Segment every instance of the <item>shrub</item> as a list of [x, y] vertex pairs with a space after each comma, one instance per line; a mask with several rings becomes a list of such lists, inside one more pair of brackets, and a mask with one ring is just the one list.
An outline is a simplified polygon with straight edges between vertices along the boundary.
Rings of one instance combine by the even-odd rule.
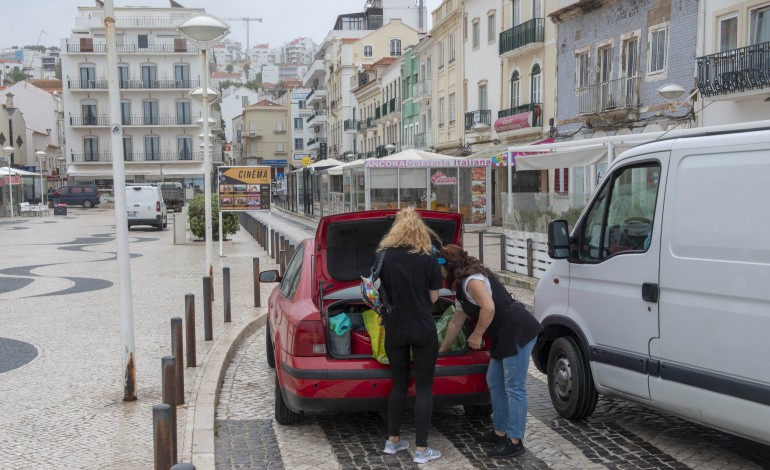
[[[194, 197], [190, 202], [188, 208], [188, 220], [190, 225], [190, 229], [193, 235], [199, 238], [205, 239], [205, 197], [202, 193]], [[222, 214], [222, 227], [223, 235], [226, 240], [228, 235], [235, 234], [240, 228], [238, 212], [226, 212]], [[219, 222], [218, 199], [218, 194], [211, 194], [212, 220], [212, 240], [219, 240], [219, 230], [218, 226]]]

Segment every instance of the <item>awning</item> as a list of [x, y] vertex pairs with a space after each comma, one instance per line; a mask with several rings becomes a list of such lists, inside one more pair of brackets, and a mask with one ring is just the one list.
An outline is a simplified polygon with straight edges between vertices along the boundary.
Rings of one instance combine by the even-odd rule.
[[[528, 152], [514, 157], [514, 165], [517, 171], [532, 170], [543, 170], [561, 168], [568, 168], [586, 166], [608, 162], [609, 153], [607, 144], [583, 146], [579, 146], [580, 141], [576, 141], [574, 147], [570, 149], [558, 150], [553, 150], [549, 152]], [[631, 143], [614, 145], [614, 155], [617, 155], [626, 150], [642, 142], [632, 144]]]
[[[32, 172], [11, 167], [10, 172], [11, 175], [21, 176], [25, 176], [40, 177], [40, 173]], [[0, 167], [0, 175], [5, 176], [9, 176], [9, 169], [6, 165], [6, 167]]]
[[[467, 157], [470, 159], [491, 159], [491, 166], [504, 166], [508, 164], [509, 151], [508, 153], [509, 144], [502, 144], [496, 146], [485, 148], [474, 153]], [[553, 142], [553, 139], [548, 138], [548, 139], [537, 140], [529, 144], [521, 144], [524, 145], [539, 145]]]
[[344, 162], [331, 158], [326, 158], [328, 159], [319, 160], [309, 165], [308, 164], [308, 168], [313, 168], [317, 170], [328, 168], [340, 165], [342, 165]]
[[[187, 176], [203, 176], [203, 162], [195, 162], [190, 164], [171, 163], [155, 164], [125, 165], [124, 170], [126, 176], [147, 176], [154, 175], [166, 177]], [[71, 177], [89, 177], [105, 179], [112, 179], [114, 175], [112, 165], [88, 165], [70, 164], [67, 169], [67, 174]]]
[[533, 117], [533, 112], [525, 112], [496, 119], [493, 126], [495, 131], [499, 133], [532, 127]]

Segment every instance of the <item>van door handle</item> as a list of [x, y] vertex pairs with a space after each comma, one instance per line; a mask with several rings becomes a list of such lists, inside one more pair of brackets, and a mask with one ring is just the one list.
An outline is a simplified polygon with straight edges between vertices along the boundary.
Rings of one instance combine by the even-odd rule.
[[657, 303], [658, 299], [659, 291], [658, 285], [655, 283], [643, 283], [642, 288], [642, 297], [645, 301]]

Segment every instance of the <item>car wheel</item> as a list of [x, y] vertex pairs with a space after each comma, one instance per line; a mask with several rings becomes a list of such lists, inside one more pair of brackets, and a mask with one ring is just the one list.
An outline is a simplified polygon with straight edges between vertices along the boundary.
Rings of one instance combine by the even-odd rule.
[[94, 205], [92, 201], [88, 199], [87, 199], [82, 202], [82, 206], [85, 208], [92, 208]]
[[164, 224], [163, 224], [162, 220], [155, 226], [157, 231], [162, 231], [163, 229]]
[[478, 416], [483, 417], [492, 415], [492, 407], [491, 403], [481, 405], [463, 405], [464, 411], [466, 416]]
[[266, 348], [265, 352], [267, 365], [271, 368], [275, 368], [276, 364], [275, 359], [275, 354], [271, 334], [269, 322], [266, 325]]
[[168, 224], [167, 218], [164, 218], [162, 226], [163, 229], [167, 228], [167, 224]]
[[275, 395], [274, 399], [275, 403], [275, 418], [278, 423], [284, 425], [296, 424], [300, 422], [304, 419], [304, 413], [298, 413], [291, 410], [287, 407], [282, 395], [277, 374], [276, 372], [275, 379]]
[[581, 419], [590, 416], [595, 409], [598, 397], [588, 363], [581, 349], [575, 340], [570, 337], [560, 337], [554, 341], [549, 352], [547, 371], [549, 392], [553, 406], [562, 417], [569, 419]]

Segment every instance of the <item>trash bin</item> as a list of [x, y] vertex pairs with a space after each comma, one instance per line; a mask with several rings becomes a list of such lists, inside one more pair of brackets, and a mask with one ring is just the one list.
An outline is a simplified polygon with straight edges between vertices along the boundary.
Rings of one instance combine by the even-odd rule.
[[173, 213], [173, 224], [174, 244], [186, 244], [186, 225], [185, 212], [179, 213]]
[[54, 215], [61, 215], [66, 216], [67, 214], [67, 204], [55, 204], [54, 207]]

